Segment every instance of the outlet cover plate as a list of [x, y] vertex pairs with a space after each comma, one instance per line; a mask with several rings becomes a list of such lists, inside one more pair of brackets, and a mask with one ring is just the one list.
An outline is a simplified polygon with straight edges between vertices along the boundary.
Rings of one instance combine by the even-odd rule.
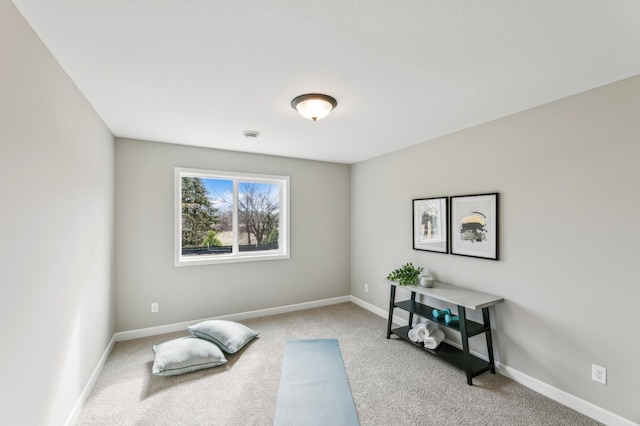
[[596, 381], [605, 385], [606, 385], [606, 368], [593, 364], [592, 365], [592, 380]]

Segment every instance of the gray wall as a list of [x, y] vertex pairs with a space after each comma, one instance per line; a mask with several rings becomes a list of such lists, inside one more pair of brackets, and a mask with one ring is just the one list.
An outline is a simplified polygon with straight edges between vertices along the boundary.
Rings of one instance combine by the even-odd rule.
[[[383, 280], [387, 273], [409, 260], [429, 268], [438, 280], [502, 296], [507, 300], [495, 309], [495, 343], [500, 363], [634, 421], [640, 423], [640, 411], [637, 401], [640, 376], [638, 368], [640, 317], [635, 314], [640, 296], [637, 268], [640, 246], [635, 216], [640, 212], [640, 77], [636, 77], [352, 166], [352, 294], [386, 311], [389, 290]], [[500, 192], [500, 262], [412, 250], [411, 198], [495, 192]], [[590, 380], [592, 362], [608, 369], [607, 387]], [[476, 350], [482, 351], [481, 339], [473, 343]], [[364, 292], [364, 283], [369, 283], [369, 293]]]
[[[500, 363], [640, 423], [637, 395], [638, 316], [633, 313], [640, 295], [634, 267], [640, 254], [633, 221], [640, 208], [639, 193], [640, 76], [378, 158], [350, 166], [127, 140], [116, 141], [117, 288], [114, 288], [114, 156], [112, 135], [9, 0], [0, 0], [0, 172], [1, 177], [0, 274], [5, 297], [0, 299], [3, 346], [0, 392], [0, 421], [4, 424], [61, 424], [68, 417], [114, 332], [352, 294], [385, 310], [389, 290], [382, 280], [389, 271], [409, 260], [428, 267], [440, 280], [504, 296], [507, 301], [495, 309], [495, 342]], [[173, 166], [291, 175], [292, 202], [291, 260], [173, 268]], [[411, 198], [475, 193], [491, 191], [501, 192], [501, 260], [497, 262], [411, 250]], [[591, 362], [608, 367], [609, 383], [605, 387], [590, 380]], [[150, 302], [160, 302], [160, 313], [149, 313]]]
[[0, 302], [0, 326], [2, 333], [2, 353], [0, 357], [0, 424], [26, 425], [63, 424], [79, 397], [114, 333], [113, 282], [113, 137], [101, 120], [9, 0], [0, 0], [0, 182], [0, 280], [3, 292]]
[[[350, 271], [350, 167], [346, 165], [199, 148], [126, 139], [116, 139], [116, 235], [117, 331], [126, 331], [211, 317], [348, 295]], [[290, 176], [291, 209], [291, 259], [285, 260], [179, 267], [174, 267], [174, 190], [173, 173], [176, 166], [194, 168]], [[159, 313], [150, 314], [151, 302], [159, 302]]]

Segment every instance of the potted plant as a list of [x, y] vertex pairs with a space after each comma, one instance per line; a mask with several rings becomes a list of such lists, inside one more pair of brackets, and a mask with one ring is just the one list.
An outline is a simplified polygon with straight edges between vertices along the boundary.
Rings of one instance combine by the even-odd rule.
[[414, 285], [418, 284], [419, 280], [420, 274], [424, 269], [423, 267], [415, 267], [410, 261], [401, 267], [393, 271], [387, 276], [387, 280], [397, 282], [400, 286], [407, 285]]

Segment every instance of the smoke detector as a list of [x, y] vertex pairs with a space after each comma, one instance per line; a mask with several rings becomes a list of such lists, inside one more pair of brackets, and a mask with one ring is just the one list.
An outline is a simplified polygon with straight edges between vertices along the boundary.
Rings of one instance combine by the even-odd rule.
[[251, 130], [247, 130], [243, 132], [243, 135], [248, 139], [256, 139], [260, 134], [259, 132]]

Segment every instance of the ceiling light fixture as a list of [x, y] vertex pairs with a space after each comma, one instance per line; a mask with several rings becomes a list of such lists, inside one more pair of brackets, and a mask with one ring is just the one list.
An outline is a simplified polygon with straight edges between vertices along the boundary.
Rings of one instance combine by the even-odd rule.
[[336, 99], [330, 96], [322, 94], [304, 94], [292, 99], [291, 106], [299, 112], [305, 118], [315, 121], [323, 118], [329, 114], [337, 105]]

